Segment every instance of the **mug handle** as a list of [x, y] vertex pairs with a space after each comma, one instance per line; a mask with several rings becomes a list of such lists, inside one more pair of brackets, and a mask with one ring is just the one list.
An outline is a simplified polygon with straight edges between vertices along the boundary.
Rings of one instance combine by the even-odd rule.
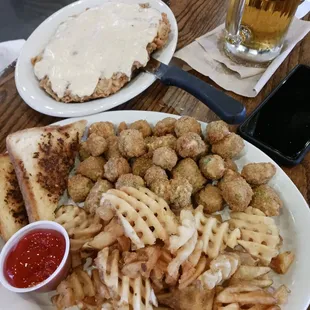
[[226, 20], [225, 24], [226, 34], [226, 40], [228, 40], [228, 42], [232, 44], [237, 45], [241, 43], [241, 37], [239, 34], [240, 27], [243, 13], [245, 5], [245, 0], [230, 0], [229, 3]]

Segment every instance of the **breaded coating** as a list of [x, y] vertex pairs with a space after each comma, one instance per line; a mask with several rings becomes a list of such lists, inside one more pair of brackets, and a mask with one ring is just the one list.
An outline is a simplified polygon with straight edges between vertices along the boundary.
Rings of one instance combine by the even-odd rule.
[[200, 155], [205, 153], [206, 151], [206, 146], [204, 142], [199, 135], [193, 132], [189, 132], [184, 134], [180, 137], [177, 140], [176, 148], [179, 155], [184, 158], [190, 157], [191, 158], [195, 158]]
[[241, 174], [246, 180], [249, 184], [254, 185], [258, 185], [265, 184], [275, 175], [276, 171], [276, 167], [271, 163], [249, 163], [243, 167]]
[[93, 133], [106, 139], [107, 138], [115, 135], [115, 132], [113, 123], [109, 122], [95, 122], [97, 123], [93, 123], [89, 128], [88, 135], [90, 135]]
[[112, 158], [115, 158], [122, 157], [122, 155], [120, 152], [118, 145], [119, 137], [115, 136], [111, 136], [106, 139], [108, 145], [107, 150], [105, 153], [105, 158], [108, 160]]
[[107, 180], [99, 179], [97, 181], [90, 191], [85, 201], [84, 205], [84, 209], [89, 212], [89, 213], [94, 214], [96, 213], [96, 209], [99, 207], [101, 198], [103, 193], [107, 192], [108, 190], [113, 188], [113, 184]]
[[148, 153], [136, 159], [135, 159], [132, 165], [132, 173], [141, 177], [144, 178], [146, 172], [153, 164], [152, 157], [152, 153]]
[[282, 201], [274, 189], [269, 186], [265, 184], [264, 184], [254, 188], [254, 194], [251, 203], [252, 208], [257, 208], [264, 212], [267, 216], [278, 216], [283, 205]]
[[210, 184], [207, 184], [205, 188], [198, 192], [195, 196], [195, 200], [197, 205], [202, 205], [205, 213], [209, 214], [222, 210], [224, 206], [224, 201], [222, 196], [221, 191], [217, 186], [214, 186]]
[[89, 157], [90, 156], [92, 155], [90, 153], [87, 146], [87, 142], [85, 141], [84, 141], [80, 143], [79, 148], [79, 156], [81, 160], [82, 161]]
[[154, 164], [161, 167], [162, 168], [171, 171], [172, 169], [177, 163], [178, 158], [176, 152], [172, 149], [168, 147], [162, 147], [157, 149], [153, 152], [153, 156], [152, 159]]
[[128, 126], [127, 125], [124, 121], [120, 123], [117, 128], [117, 133], [119, 134], [123, 131], [127, 129], [128, 129]]
[[152, 152], [158, 148], [163, 147], [169, 147], [174, 150], [176, 149], [176, 141], [177, 141], [176, 137], [170, 134], [167, 135], [159, 137], [150, 137], [150, 139], [146, 139], [146, 144], [149, 152]]
[[119, 137], [118, 146], [121, 153], [124, 157], [128, 158], [137, 157], [141, 156], [146, 153], [146, 148], [142, 133], [139, 131], [135, 129], [128, 129], [121, 132]]
[[157, 195], [162, 198], [168, 203], [170, 203], [170, 194], [171, 196], [170, 181], [167, 179], [161, 179], [153, 181], [150, 185], [150, 190], [154, 192]]
[[225, 163], [223, 159], [220, 156], [216, 155], [209, 155], [202, 157], [199, 161], [199, 167], [203, 175], [207, 178], [213, 180], [217, 180], [223, 177], [225, 170]]
[[233, 158], [239, 155], [240, 153], [243, 149], [245, 145], [243, 139], [238, 135], [234, 133], [231, 133], [228, 135], [218, 143], [212, 145], [212, 152], [219, 155], [224, 158]]
[[223, 121], [221, 120], [217, 121], [210, 122], [207, 126], [206, 131], [206, 138], [209, 143], [212, 144], [216, 143], [222, 140], [223, 139], [230, 133], [228, 125]]
[[125, 158], [121, 157], [118, 157], [114, 158], [110, 158], [104, 166], [104, 177], [110, 181], [115, 182], [121, 175], [126, 174], [131, 172], [131, 170], [130, 166], [128, 162]]
[[228, 158], [226, 158], [225, 160], [224, 158], [225, 169], [229, 169], [233, 171], [238, 172], [238, 168], [236, 164], [232, 159]]
[[170, 199], [171, 207], [172, 211], [176, 214], [179, 214], [182, 209], [187, 207], [187, 206], [191, 205], [191, 197], [193, 189], [192, 185], [191, 185], [187, 179], [183, 178], [180, 178], [176, 179], [171, 179], [170, 182]]
[[174, 169], [172, 170], [172, 174], [174, 179], [183, 178], [187, 179], [190, 184], [192, 185], [193, 189], [193, 193], [195, 193], [203, 187], [207, 180], [204, 177], [200, 171], [199, 168], [194, 160], [190, 158], [186, 158], [178, 162], [178, 163]]
[[221, 190], [222, 196], [232, 211], [244, 211], [249, 205], [253, 196], [253, 192], [251, 187], [241, 176], [241, 175], [229, 169], [225, 174], [223, 179], [219, 183], [219, 187]]
[[138, 189], [140, 187], [144, 187], [145, 185], [144, 180], [139, 176], [135, 175], [131, 173], [127, 173], [129, 174], [124, 174], [120, 176], [115, 184], [115, 188], [117, 189], [121, 189], [124, 186], [129, 187], [133, 187]]
[[145, 174], [144, 179], [146, 182], [147, 186], [151, 186], [152, 183], [157, 180], [168, 180], [168, 177], [165, 170], [157, 166], [153, 165], [148, 169], [147, 170]]
[[164, 136], [170, 134], [174, 135], [174, 131], [176, 120], [176, 119], [171, 117], [167, 117], [158, 122], [157, 123], [154, 128], [154, 135], [157, 136]]
[[97, 179], [103, 177], [104, 171], [104, 166], [106, 162], [102, 157], [96, 157], [90, 156], [85, 160], [78, 165], [76, 172], [78, 174], [80, 174], [92, 180], [93, 181], [97, 181]]
[[145, 120], [139, 120], [129, 125], [129, 129], [135, 129], [141, 132], [144, 138], [152, 135], [152, 129], [148, 122]]
[[86, 142], [87, 144], [87, 150], [90, 152], [91, 156], [99, 156], [101, 155], [107, 150], [108, 146], [106, 139], [93, 133], [88, 138]]
[[74, 202], [81, 202], [85, 201], [86, 198], [90, 191], [93, 186], [93, 184], [91, 180], [90, 179], [79, 174], [73, 176], [68, 179], [68, 193]]
[[199, 122], [194, 118], [189, 116], [183, 116], [177, 120], [175, 124], [175, 133], [177, 137], [179, 137], [189, 132], [193, 132], [201, 136], [202, 132], [201, 131], [201, 126]]

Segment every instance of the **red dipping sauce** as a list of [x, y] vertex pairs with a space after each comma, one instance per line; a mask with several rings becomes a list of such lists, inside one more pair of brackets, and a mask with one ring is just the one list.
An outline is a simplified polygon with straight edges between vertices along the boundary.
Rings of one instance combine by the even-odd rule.
[[4, 266], [4, 274], [9, 284], [17, 288], [25, 288], [32, 287], [42, 282], [52, 275], [60, 264], [64, 256], [65, 252], [66, 244], [64, 236], [58, 231], [47, 229], [38, 229], [30, 232], [21, 238], [15, 247], [10, 252], [7, 256]]

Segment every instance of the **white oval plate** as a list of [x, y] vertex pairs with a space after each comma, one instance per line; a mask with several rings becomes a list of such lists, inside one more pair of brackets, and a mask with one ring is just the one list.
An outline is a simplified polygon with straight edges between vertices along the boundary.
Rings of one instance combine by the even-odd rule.
[[[150, 86], [156, 79], [153, 74], [145, 73], [141, 73], [133, 79], [123, 88], [118, 92], [106, 98], [98, 99], [83, 103], [71, 104], [58, 102], [51, 97], [43, 90], [39, 86], [39, 81], [35, 78], [33, 67], [30, 59], [37, 55], [43, 50], [61, 22], [67, 20], [69, 16], [83, 12], [86, 8], [99, 6], [107, 2], [138, 3], [144, 3], [140, 0], [82, 0], [73, 3], [59, 10], [41, 23], [28, 39], [22, 49], [16, 65], [15, 80], [17, 89], [20, 95], [27, 104], [32, 108], [44, 114], [59, 117], [75, 117], [93, 114], [110, 109], [124, 103], [138, 95]], [[178, 37], [178, 30], [175, 18], [169, 7], [160, 0], [147, 0], [150, 6], [162, 12], [167, 14], [171, 27], [171, 31], [168, 42], [164, 48], [153, 54], [153, 57], [166, 64], [169, 63], [175, 51]]]
[[[284, 275], [275, 275], [275, 288], [280, 284], [285, 284], [291, 291], [287, 304], [281, 307], [281, 309], [288, 310], [306, 310], [310, 300], [309, 283], [310, 265], [309, 261], [310, 253], [310, 213], [308, 205], [294, 184], [279, 166], [269, 157], [250, 143], [246, 142], [246, 154], [236, 161], [239, 170], [246, 164], [250, 162], [271, 162], [277, 167], [277, 171], [270, 184], [279, 194], [284, 204], [280, 216], [275, 218], [284, 241], [282, 250], [290, 250], [295, 253], [296, 258], [288, 273]], [[116, 125], [123, 121], [130, 123], [143, 118], [153, 125], [160, 120], [166, 117], [171, 117], [178, 118], [178, 116], [162, 113], [142, 111], [118, 111], [116, 112], [108, 112], [82, 118], [69, 119], [58, 122], [57, 125], [64, 125], [75, 121], [79, 119], [86, 119], [88, 122], [88, 126], [95, 122], [102, 121], [108, 121], [112, 122]], [[0, 309], [13, 309], [34, 310], [41, 309], [48, 310], [53, 309], [46, 295], [40, 294], [31, 294], [16, 295], [6, 290], [0, 285], [0, 298], [1, 302]], [[204, 131], [207, 123], [201, 123]]]

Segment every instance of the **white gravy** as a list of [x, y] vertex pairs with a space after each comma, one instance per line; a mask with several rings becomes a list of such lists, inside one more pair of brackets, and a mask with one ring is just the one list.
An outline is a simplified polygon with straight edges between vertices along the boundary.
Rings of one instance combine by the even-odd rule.
[[105, 5], [87, 10], [77, 16], [70, 18], [59, 26], [55, 34], [50, 40], [43, 52], [43, 58], [35, 64], [34, 69], [35, 74], [40, 80], [48, 76], [53, 90], [61, 99], [64, 95], [67, 88], [72, 94], [82, 97], [91, 95], [94, 91], [99, 79], [103, 78], [110, 79], [114, 73], [123, 73], [130, 78], [133, 64], [136, 60], [143, 65], [147, 64], [149, 56], [145, 47], [156, 38], [159, 22], [162, 18], [160, 11], [150, 8], [141, 8], [138, 4], [108, 3]]

